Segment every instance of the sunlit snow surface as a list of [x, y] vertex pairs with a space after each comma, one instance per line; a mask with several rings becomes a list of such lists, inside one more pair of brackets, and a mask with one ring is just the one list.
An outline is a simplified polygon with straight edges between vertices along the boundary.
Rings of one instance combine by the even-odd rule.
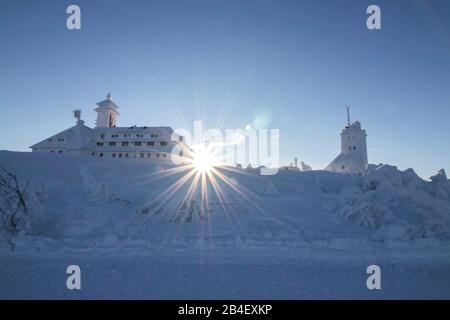
[[[215, 168], [213, 176], [206, 176], [151, 160], [131, 159], [103, 159], [47, 154], [0, 152], [0, 165], [17, 174], [22, 183], [29, 182], [26, 199], [30, 209], [30, 222], [23, 227], [23, 234], [14, 239], [15, 247], [13, 253], [3, 231], [0, 246], [0, 298], [144, 298], [163, 299], [232, 298], [236, 299], [369, 298], [450, 298], [450, 184], [444, 174], [437, 175], [431, 183], [418, 178], [412, 170], [400, 171], [390, 166], [373, 167], [366, 176], [345, 175], [321, 171], [304, 172], [282, 171], [273, 176], [261, 176], [258, 169]], [[382, 290], [368, 290], [366, 286], [366, 267], [372, 264], [380, 265], [382, 273]], [[82, 290], [66, 289], [66, 267], [72, 264], [79, 265], [82, 271]]]

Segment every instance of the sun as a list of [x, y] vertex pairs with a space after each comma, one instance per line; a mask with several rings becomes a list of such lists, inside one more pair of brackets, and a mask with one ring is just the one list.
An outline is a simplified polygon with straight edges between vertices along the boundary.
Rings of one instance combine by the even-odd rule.
[[197, 147], [193, 154], [192, 164], [195, 170], [202, 173], [209, 173], [214, 166], [215, 164], [215, 159], [213, 153], [207, 148], [203, 146], [199, 146], [201, 147]]

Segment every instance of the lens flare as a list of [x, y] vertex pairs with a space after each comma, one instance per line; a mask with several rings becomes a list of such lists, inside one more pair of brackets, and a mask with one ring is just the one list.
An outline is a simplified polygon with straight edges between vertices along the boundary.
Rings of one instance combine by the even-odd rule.
[[202, 147], [197, 147], [193, 154], [192, 164], [195, 170], [202, 173], [209, 173], [215, 164], [215, 159], [213, 154], [208, 148], [201, 146]]
[[[147, 204], [139, 210], [144, 214], [154, 215], [159, 214], [169, 218], [169, 222], [182, 222], [189, 223], [196, 219], [200, 224], [200, 237], [211, 238], [213, 233], [212, 220], [217, 211], [223, 213], [230, 228], [237, 238], [245, 237], [246, 232], [240, 218], [243, 213], [235, 210], [237, 201], [245, 201], [257, 211], [257, 213], [252, 210], [245, 212], [251, 215], [260, 214], [274, 218], [273, 212], [271, 212], [269, 203], [264, 202], [261, 198], [243, 185], [236, 182], [235, 175], [251, 175], [244, 170], [227, 165], [223, 155], [224, 141], [207, 144], [199, 144], [188, 150], [184, 159], [184, 163], [157, 174], [146, 182], [159, 180], [163, 177], [174, 176], [178, 178]], [[178, 237], [184, 224], [180, 224], [173, 236]], [[166, 229], [170, 232], [170, 228]]]

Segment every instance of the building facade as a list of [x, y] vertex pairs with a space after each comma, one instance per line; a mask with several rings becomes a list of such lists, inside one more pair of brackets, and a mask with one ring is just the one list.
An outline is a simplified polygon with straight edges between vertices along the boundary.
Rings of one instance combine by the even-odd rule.
[[123, 158], [154, 158], [164, 160], [169, 160], [175, 155], [181, 159], [190, 153], [190, 149], [184, 142], [182, 136], [176, 134], [172, 128], [168, 127], [140, 127], [136, 126], [122, 127], [117, 126], [118, 111], [119, 107], [111, 100], [111, 96], [109, 93], [104, 101], [99, 102], [95, 110], [97, 113], [96, 128], [87, 127], [81, 117], [81, 110], [75, 110], [74, 115], [77, 120], [76, 125], [39, 142], [30, 147], [33, 152], [39, 152], [65, 154], [103, 158], [114, 158], [118, 159]]
[[368, 159], [366, 137], [366, 131], [361, 128], [361, 123], [358, 121], [351, 123], [350, 120], [350, 113], [347, 107], [347, 126], [341, 131], [341, 152], [326, 168], [326, 170], [344, 173], [364, 173], [368, 167]]

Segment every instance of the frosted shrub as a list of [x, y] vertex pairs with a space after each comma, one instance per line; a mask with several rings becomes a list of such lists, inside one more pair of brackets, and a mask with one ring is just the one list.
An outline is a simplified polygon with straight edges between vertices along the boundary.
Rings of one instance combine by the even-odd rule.
[[23, 186], [18, 180], [17, 176], [0, 166], [0, 217], [1, 221], [0, 234], [2, 234], [14, 250], [14, 239], [22, 230], [26, 229], [29, 223], [29, 212], [25, 198], [25, 193], [28, 186], [28, 182]]
[[[436, 175], [430, 178], [430, 182], [423, 180], [411, 169], [401, 171], [392, 166], [383, 165], [371, 169], [362, 179], [359, 188], [354, 186], [347, 188], [340, 194], [339, 205], [337, 216], [343, 220], [374, 229], [389, 230], [387, 236], [399, 239], [411, 239], [435, 237], [450, 237], [450, 184], [443, 169]], [[392, 232], [395, 228], [396, 232]]]

